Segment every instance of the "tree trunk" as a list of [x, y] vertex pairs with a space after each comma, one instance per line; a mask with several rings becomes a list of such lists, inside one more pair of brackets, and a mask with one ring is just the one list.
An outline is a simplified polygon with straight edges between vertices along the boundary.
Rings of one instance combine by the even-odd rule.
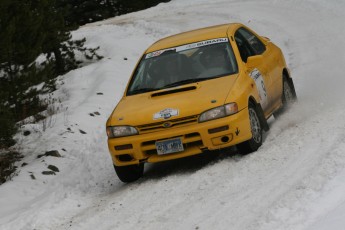
[[65, 64], [60, 50], [58, 49], [60, 48], [54, 48], [53, 53], [54, 51], [55, 58], [56, 64], [55, 62], [56, 70], [57, 75], [60, 75], [65, 73]]

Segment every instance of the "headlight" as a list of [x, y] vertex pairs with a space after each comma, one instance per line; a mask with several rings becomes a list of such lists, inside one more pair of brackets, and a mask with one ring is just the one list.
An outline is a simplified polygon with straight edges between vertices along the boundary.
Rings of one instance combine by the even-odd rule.
[[206, 111], [200, 115], [199, 120], [199, 122], [203, 122], [220, 118], [234, 114], [238, 112], [238, 107], [236, 103], [230, 103], [223, 106], [220, 106], [207, 111]]
[[138, 132], [136, 128], [129, 126], [110, 126], [106, 129], [108, 137], [113, 138], [118, 137], [129, 136], [138, 134]]

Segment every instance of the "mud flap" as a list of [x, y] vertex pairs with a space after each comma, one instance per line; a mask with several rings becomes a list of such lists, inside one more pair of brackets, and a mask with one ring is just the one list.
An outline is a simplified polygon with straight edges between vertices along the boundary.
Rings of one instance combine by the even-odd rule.
[[297, 101], [297, 96], [294, 85], [293, 80], [291, 77], [287, 77], [289, 83], [292, 90], [295, 101]]
[[270, 130], [268, 129], [270, 129], [266, 119], [264, 115], [264, 113], [262, 108], [260, 104], [259, 103], [255, 103], [256, 107], [256, 110], [258, 113], [259, 118], [264, 131], [266, 131], [266, 132]]

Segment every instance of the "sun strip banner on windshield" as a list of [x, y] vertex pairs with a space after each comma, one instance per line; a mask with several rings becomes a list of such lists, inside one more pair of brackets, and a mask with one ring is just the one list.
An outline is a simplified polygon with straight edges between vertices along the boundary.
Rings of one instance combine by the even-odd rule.
[[218, 39], [213, 39], [201, 41], [194, 43], [189, 44], [180, 46], [156, 51], [146, 54], [145, 59], [150, 59], [148, 58], [156, 57], [160, 55], [164, 52], [166, 51], [173, 50], [176, 52], [184, 51], [187, 50], [200, 47], [209, 45], [214, 44], [228, 42], [228, 38], [216, 38]]

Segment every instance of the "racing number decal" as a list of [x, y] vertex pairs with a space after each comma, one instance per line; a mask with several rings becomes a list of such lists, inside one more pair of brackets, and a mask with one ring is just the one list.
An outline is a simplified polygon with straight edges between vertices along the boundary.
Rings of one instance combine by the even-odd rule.
[[268, 104], [267, 93], [265, 86], [264, 80], [262, 75], [258, 69], [256, 68], [250, 72], [250, 76], [255, 82], [258, 92], [259, 92], [260, 102], [263, 108], [265, 108], [267, 105]]

